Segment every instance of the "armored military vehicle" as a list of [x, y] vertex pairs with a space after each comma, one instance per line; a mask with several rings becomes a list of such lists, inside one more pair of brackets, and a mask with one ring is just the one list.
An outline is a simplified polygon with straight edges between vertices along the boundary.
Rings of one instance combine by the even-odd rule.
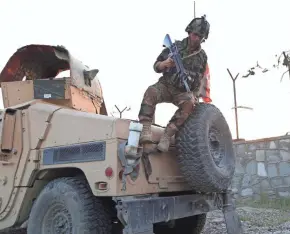
[[[98, 69], [90, 69], [74, 57], [65, 47], [45, 45], [28, 45], [19, 49], [13, 54], [0, 74], [0, 78], [4, 108], [1, 113], [0, 145], [0, 229], [25, 227], [28, 234], [64, 233], [83, 234], [95, 233], [99, 234], [126, 233], [130, 234], [145, 233], [165, 234], [170, 233], [197, 234], [201, 232], [205, 223], [207, 213], [218, 208], [224, 211], [228, 234], [238, 234], [242, 232], [228, 188], [234, 172], [235, 158], [230, 130], [221, 112], [212, 104], [199, 103], [183, 127], [172, 140], [169, 153], [159, 153], [148, 146], [141, 146], [138, 141], [143, 126], [136, 121], [108, 116], [102, 89], [98, 77]], [[164, 128], [153, 124], [153, 139], [157, 144]], [[63, 70], [70, 74], [66, 77], [57, 77]]]

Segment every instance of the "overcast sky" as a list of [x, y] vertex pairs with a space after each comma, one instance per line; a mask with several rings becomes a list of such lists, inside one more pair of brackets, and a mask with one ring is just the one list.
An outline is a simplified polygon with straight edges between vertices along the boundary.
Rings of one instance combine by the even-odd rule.
[[[90, 67], [100, 69], [99, 78], [101, 82], [108, 110], [112, 111], [115, 103], [121, 108], [130, 105], [132, 109], [123, 116], [127, 118], [137, 119], [139, 109], [143, 94], [148, 85], [157, 82], [159, 75], [154, 72], [152, 67], [155, 60], [162, 49], [162, 44], [165, 34], [169, 33], [173, 39], [181, 39], [186, 37], [185, 27], [193, 19], [193, 0], [142, 0], [101, 0], [65, 1], [56, 0], [44, 1], [28, 0], [24, 1], [8, 0], [0, 0], [0, 25], [1, 33], [0, 56], [0, 70], [4, 67], [8, 59], [19, 47], [29, 44], [42, 44], [63, 45], [69, 49], [73, 55], [81, 60]], [[257, 0], [253, 1], [247, 0], [196, 0], [196, 16], [206, 14], [211, 25], [209, 39], [203, 45], [208, 55], [211, 75], [211, 91], [213, 103], [222, 110], [231, 128], [234, 138], [236, 133], [234, 120], [232, 82], [226, 70], [228, 67], [235, 76], [238, 72], [242, 75], [259, 60], [261, 66], [271, 67], [275, 60], [274, 54], [290, 49], [290, 32], [286, 30], [290, 20], [288, 0], [267, 1]], [[255, 110], [239, 110], [240, 136], [249, 139], [285, 134], [290, 128], [290, 113], [289, 109], [290, 93], [290, 83], [287, 75], [281, 84], [279, 79], [285, 69], [258, 74], [247, 79], [237, 79], [237, 93], [238, 105], [249, 106]], [[172, 104], [162, 104], [157, 106], [156, 119], [157, 124], [165, 125], [176, 109]]]

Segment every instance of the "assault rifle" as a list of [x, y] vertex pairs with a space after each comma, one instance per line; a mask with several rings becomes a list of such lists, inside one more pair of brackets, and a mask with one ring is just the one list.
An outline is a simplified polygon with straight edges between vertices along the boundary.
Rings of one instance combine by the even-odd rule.
[[181, 56], [180, 55], [176, 44], [173, 44], [169, 35], [167, 33], [164, 39], [163, 46], [168, 48], [170, 51], [169, 57], [171, 57], [174, 61], [177, 75], [182, 83], [183, 83], [185, 87], [187, 92], [190, 92], [190, 90], [189, 86], [187, 82], [187, 79], [192, 79], [186, 72], [182, 62]]

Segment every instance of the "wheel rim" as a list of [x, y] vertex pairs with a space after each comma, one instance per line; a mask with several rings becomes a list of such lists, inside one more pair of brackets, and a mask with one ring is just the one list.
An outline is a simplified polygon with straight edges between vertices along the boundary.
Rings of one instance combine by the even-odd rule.
[[61, 234], [72, 233], [72, 219], [70, 214], [66, 207], [63, 204], [57, 203], [53, 205], [52, 205], [46, 213], [46, 214], [43, 220], [42, 231], [42, 233], [49, 234], [55, 233], [56, 234]]
[[209, 129], [209, 137], [208, 135], [209, 143], [209, 149], [214, 162], [218, 167], [223, 167], [223, 161], [224, 157], [225, 147], [222, 141], [221, 142], [221, 137], [219, 131], [213, 127]]

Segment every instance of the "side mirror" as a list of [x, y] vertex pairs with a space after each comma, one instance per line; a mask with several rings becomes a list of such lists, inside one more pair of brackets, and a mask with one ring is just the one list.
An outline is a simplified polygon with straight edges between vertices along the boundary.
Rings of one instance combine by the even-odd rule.
[[95, 78], [99, 71], [98, 69], [92, 69], [94, 70], [90, 70], [86, 71], [86, 70], [83, 71], [85, 83], [86, 85], [91, 86], [91, 81]]

